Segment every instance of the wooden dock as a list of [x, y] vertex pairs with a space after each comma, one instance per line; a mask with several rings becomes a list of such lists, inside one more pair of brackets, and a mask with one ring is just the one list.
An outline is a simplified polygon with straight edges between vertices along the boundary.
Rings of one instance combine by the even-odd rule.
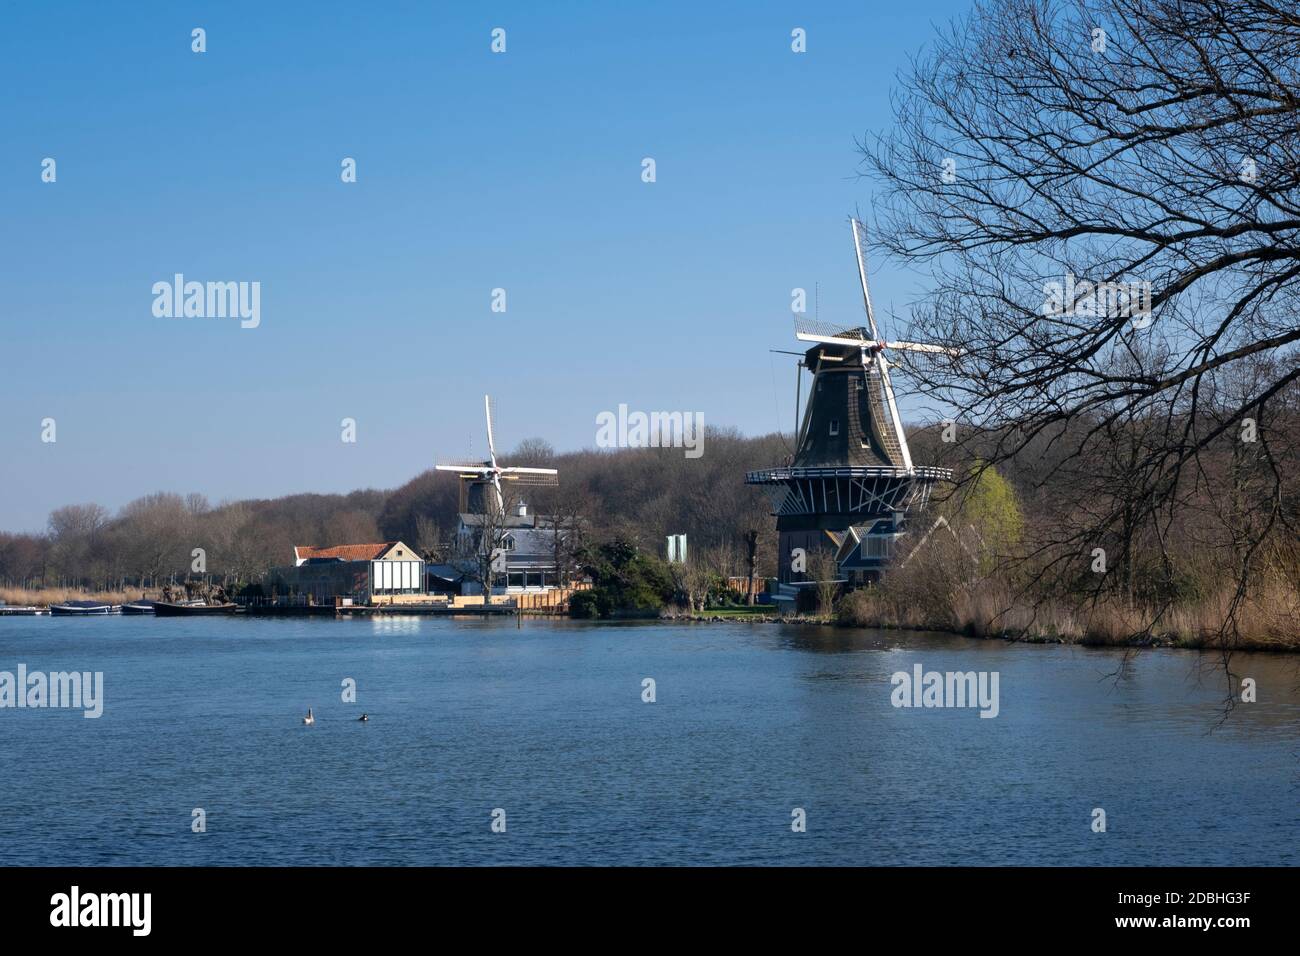
[[518, 613], [513, 605], [498, 604], [490, 605], [452, 606], [444, 604], [346, 605], [337, 606], [326, 604], [250, 604], [243, 610], [251, 616], [308, 616], [341, 617], [387, 615], [485, 616]]

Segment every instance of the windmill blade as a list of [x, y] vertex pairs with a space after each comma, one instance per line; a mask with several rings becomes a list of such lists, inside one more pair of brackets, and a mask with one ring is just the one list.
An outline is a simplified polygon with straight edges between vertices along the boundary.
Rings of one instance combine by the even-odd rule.
[[523, 485], [538, 486], [559, 486], [557, 469], [519, 466], [512, 466], [500, 469], [499, 474], [509, 480]]
[[481, 463], [467, 464], [453, 464], [439, 464], [435, 466], [435, 470], [451, 472], [469, 473], [473, 473], [477, 475], [485, 475], [491, 471], [490, 467], [485, 466]]
[[501, 476], [506, 480], [520, 485], [531, 486], [543, 486], [554, 487], [559, 485], [558, 476], [549, 475], [517, 475], [505, 474]]
[[847, 328], [842, 325], [824, 322], [795, 315], [795, 328], [796, 338], [801, 341], [850, 346], [856, 347], [875, 340], [870, 338], [866, 329], [861, 327]]
[[888, 373], [888, 363], [884, 358], [881, 352], [877, 351], [874, 358], [879, 373], [891, 420], [892, 427], [896, 436], [902, 459], [903, 466], [909, 473], [913, 470], [913, 466], [905, 433], [897, 407], [892, 383]]
[[503, 473], [501, 477], [516, 484], [528, 486], [545, 486], [554, 487], [559, 485], [558, 475], [516, 474]]
[[500, 469], [498, 473], [508, 480], [527, 485], [535, 485], [554, 486], [559, 485], [557, 469], [515, 466]]
[[519, 485], [534, 487], [557, 487], [559, 484], [558, 478], [553, 476], [518, 476], [504, 475], [504, 479]]
[[[497, 465], [493, 435], [490, 396], [485, 395], [485, 406], [487, 426], [487, 435], [491, 464], [494, 469]], [[498, 484], [498, 497], [500, 493]]]
[[900, 341], [901, 342], [884, 342], [886, 348], [907, 351], [943, 354], [953, 356], [958, 356], [962, 354], [962, 349], [938, 345]]
[[501, 467], [497, 461], [492, 416], [492, 407], [490, 395], [484, 395], [484, 401], [489, 457], [489, 461], [470, 463], [447, 463], [435, 465], [436, 470], [458, 473], [463, 482], [468, 481], [475, 484], [491, 482], [498, 512], [504, 512], [505, 498], [502, 485], [502, 479], [523, 485], [558, 486], [558, 469], [522, 466]]
[[869, 326], [870, 334], [873, 340], [878, 340], [880, 336], [874, 313], [869, 291], [864, 251], [866, 240], [865, 226], [855, 218], [850, 219], [860, 280]]
[[856, 337], [850, 338], [843, 335], [822, 335], [815, 333], [796, 331], [796, 340], [854, 347], [862, 345], [864, 339]]

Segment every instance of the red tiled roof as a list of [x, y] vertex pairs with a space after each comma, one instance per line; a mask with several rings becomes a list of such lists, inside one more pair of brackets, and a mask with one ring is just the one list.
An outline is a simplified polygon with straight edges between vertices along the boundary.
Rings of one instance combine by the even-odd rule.
[[391, 548], [400, 542], [392, 541], [372, 544], [352, 544], [327, 547], [301, 546], [294, 548], [298, 559], [303, 560], [316, 558], [339, 559], [346, 561], [355, 561], [378, 560]]

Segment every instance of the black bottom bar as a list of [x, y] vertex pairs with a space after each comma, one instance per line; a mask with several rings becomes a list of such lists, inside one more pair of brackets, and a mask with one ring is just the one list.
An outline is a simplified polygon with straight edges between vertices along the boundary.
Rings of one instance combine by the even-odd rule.
[[1229, 945], [1295, 929], [1294, 912], [1284, 912], [1295, 873], [1282, 868], [890, 869], [263, 869], [21, 868], [0, 870], [0, 919], [7, 942], [37, 936], [50, 941], [75, 936], [77, 942], [144, 939], [207, 943], [264, 939], [336, 944], [350, 940], [373, 943], [397, 933], [478, 932], [486, 944], [563, 923], [570, 939], [606, 931], [647, 934], [665, 944], [693, 925], [740, 940], [784, 927], [813, 936], [845, 932], [863, 941], [905, 926], [923, 944], [950, 938], [978, 942], [1106, 937], [1147, 941], [1203, 939]]

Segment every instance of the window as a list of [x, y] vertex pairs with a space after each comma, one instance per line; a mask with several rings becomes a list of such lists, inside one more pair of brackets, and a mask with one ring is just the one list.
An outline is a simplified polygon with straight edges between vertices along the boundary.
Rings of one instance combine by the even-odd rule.
[[865, 556], [876, 558], [888, 558], [893, 555], [894, 535], [867, 535], [866, 540]]
[[839, 421], [836, 419], [832, 419], [829, 424], [829, 434], [836, 437], [839, 433]]
[[511, 535], [505, 535], [501, 541], [501, 549], [505, 551], [513, 551], [515, 548], [515, 541]]

